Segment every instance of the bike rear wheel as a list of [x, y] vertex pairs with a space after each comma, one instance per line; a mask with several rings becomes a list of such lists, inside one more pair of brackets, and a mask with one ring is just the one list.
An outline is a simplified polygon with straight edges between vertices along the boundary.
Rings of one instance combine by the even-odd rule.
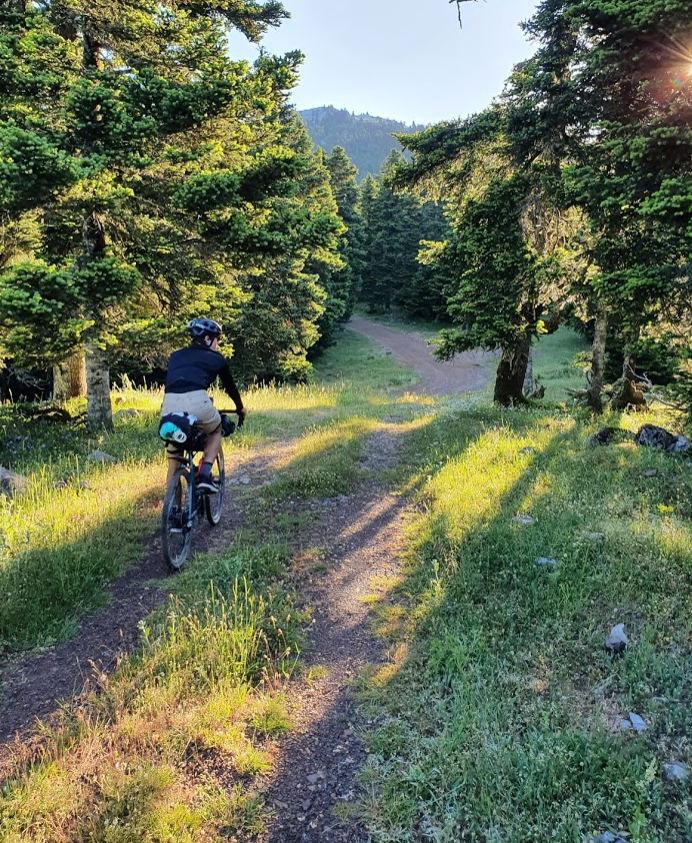
[[189, 515], [190, 509], [190, 497], [193, 493], [189, 472], [183, 468], [179, 468], [169, 481], [164, 498], [162, 512], [162, 547], [164, 557], [171, 571], [179, 571], [183, 566], [189, 554], [192, 540], [192, 522]]
[[212, 467], [212, 476], [218, 488], [217, 494], [206, 495], [204, 501], [205, 513], [208, 521], [212, 526], [216, 526], [219, 522], [221, 518], [225, 485], [225, 479], [224, 458], [222, 449], [220, 447], [218, 455]]

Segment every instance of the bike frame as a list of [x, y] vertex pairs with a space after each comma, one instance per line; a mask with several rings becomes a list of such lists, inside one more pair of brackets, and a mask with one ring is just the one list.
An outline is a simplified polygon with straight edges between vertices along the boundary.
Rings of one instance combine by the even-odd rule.
[[[198, 491], [196, 482], [198, 471], [194, 461], [198, 454], [204, 451], [207, 441], [207, 434], [196, 427], [193, 435], [183, 447], [178, 446], [172, 454], [169, 450], [168, 458], [177, 462], [178, 466], [174, 475], [169, 479], [167, 488], [175, 488], [172, 499], [168, 492], [164, 498], [163, 520], [162, 524], [164, 555], [172, 571], [180, 571], [190, 551], [190, 545], [196, 515], [201, 518], [204, 514], [211, 525], [216, 526], [220, 521], [223, 502], [223, 485], [219, 486], [218, 494], [211, 496]], [[173, 556], [169, 542], [169, 516], [173, 506], [182, 507], [182, 491], [186, 482], [188, 499], [185, 512], [180, 512], [180, 522], [182, 530], [178, 529], [173, 532], [182, 533], [184, 541], [179, 553], [175, 551]], [[216, 461], [219, 467], [219, 475], [223, 483], [224, 471], [224, 462], [222, 446]], [[220, 410], [225, 415], [236, 411]], [[176, 477], [175, 487], [169, 486]]]
[[[179, 462], [181, 467], [186, 466], [190, 477], [190, 490], [187, 522], [184, 528], [187, 532], [192, 529], [194, 517], [197, 513], [200, 505], [203, 501], [203, 496], [196, 491], [195, 478], [197, 471], [194, 461], [195, 454], [203, 452], [206, 441], [206, 434], [198, 430], [191, 445], [186, 445], [183, 456], [172, 457]], [[232, 414], [237, 415], [237, 411], [221, 409], [219, 413], [224, 415], [228, 415]]]

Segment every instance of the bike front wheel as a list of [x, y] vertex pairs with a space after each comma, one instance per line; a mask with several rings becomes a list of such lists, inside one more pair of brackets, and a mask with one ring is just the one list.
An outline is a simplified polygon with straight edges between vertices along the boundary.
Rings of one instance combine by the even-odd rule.
[[218, 455], [212, 467], [212, 477], [218, 489], [217, 494], [206, 495], [204, 500], [205, 512], [208, 522], [213, 526], [217, 525], [221, 518], [225, 485], [225, 479], [224, 458], [222, 449], [220, 447]]
[[190, 518], [190, 499], [193, 492], [189, 472], [182, 467], [173, 475], [168, 484], [164, 498], [162, 512], [162, 547], [164, 557], [171, 571], [179, 571], [183, 567], [191, 549], [193, 519]]

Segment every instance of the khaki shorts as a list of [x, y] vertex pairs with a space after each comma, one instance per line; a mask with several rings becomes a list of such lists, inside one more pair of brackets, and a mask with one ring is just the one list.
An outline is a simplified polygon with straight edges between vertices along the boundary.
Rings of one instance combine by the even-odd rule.
[[212, 401], [204, 389], [186, 393], [165, 393], [160, 415], [165, 415], [169, 413], [182, 413], [186, 412], [197, 417], [196, 425], [208, 434], [215, 432], [221, 424], [221, 417], [218, 411], [214, 406]]

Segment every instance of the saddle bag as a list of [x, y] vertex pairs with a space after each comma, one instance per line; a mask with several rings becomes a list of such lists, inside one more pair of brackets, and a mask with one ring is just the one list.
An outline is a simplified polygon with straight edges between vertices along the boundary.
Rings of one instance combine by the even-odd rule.
[[165, 442], [169, 442], [181, 446], [188, 444], [191, 440], [193, 424], [197, 421], [196, 416], [186, 413], [170, 413], [163, 416], [160, 420], [158, 433], [160, 438]]
[[227, 415], [221, 413], [221, 420], [222, 436], [225, 437], [229, 436], [236, 430], [236, 425], [234, 421], [230, 419]]

